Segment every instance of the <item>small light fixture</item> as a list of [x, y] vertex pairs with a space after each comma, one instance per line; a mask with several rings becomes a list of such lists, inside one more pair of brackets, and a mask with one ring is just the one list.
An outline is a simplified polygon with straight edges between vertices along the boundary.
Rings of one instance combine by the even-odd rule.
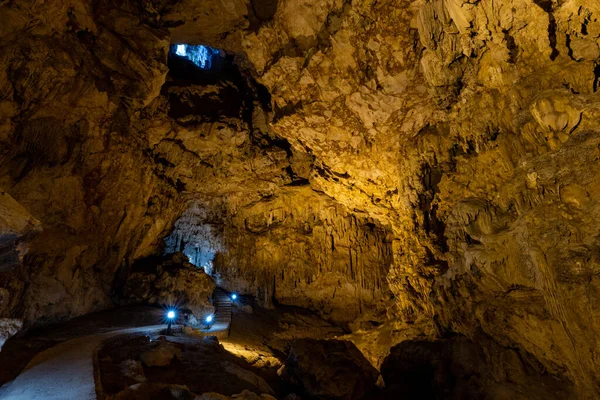
[[176, 314], [175, 310], [171, 309], [172, 310], [168, 310], [166, 315], [168, 324], [167, 331], [167, 335], [172, 335], [172, 324], [176, 316]]
[[209, 315], [205, 318], [205, 322], [208, 324], [210, 324], [213, 320], [213, 315]]
[[236, 293], [234, 293], [231, 295], [231, 299], [235, 301], [237, 298], [238, 297]]

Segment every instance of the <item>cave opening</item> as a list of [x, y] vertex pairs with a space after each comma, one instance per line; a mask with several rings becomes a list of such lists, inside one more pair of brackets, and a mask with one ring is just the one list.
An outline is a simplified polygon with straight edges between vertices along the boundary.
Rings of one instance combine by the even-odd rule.
[[208, 70], [212, 68], [213, 58], [217, 58], [220, 53], [220, 51], [211, 47], [202, 45], [174, 44], [176, 45], [171, 45], [170, 52], [178, 56], [183, 57], [193, 62], [194, 64], [203, 69]]
[[169, 75], [175, 79], [184, 79], [204, 83], [210, 83], [220, 79], [228, 79], [234, 72], [237, 68], [234, 62], [234, 56], [222, 50], [205, 45], [197, 44], [170, 44], [167, 63], [169, 70]]
[[[256, 111], [260, 110], [262, 114], [271, 112], [271, 94], [265, 86], [257, 82], [248, 72], [241, 69], [235, 55], [223, 50], [204, 45], [178, 44], [171, 44], [169, 52], [167, 65], [169, 69], [167, 81], [163, 86], [163, 93], [168, 93], [171, 107], [169, 113], [174, 118], [184, 125], [200, 121], [217, 121], [229, 118], [240, 118], [252, 127], [257, 125]], [[197, 88], [211, 86], [219, 86], [218, 96], [199, 95]], [[186, 96], [177, 95], [182, 91], [186, 91]]]

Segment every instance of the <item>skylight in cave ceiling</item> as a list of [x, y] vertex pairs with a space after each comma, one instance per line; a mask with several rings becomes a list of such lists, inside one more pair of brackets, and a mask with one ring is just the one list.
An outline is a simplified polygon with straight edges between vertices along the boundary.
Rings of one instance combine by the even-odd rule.
[[188, 59], [193, 62], [199, 67], [203, 69], [210, 69], [212, 64], [212, 57], [220, 52], [219, 51], [208, 46], [198, 45], [176, 44], [171, 49], [176, 55], [184, 57]]

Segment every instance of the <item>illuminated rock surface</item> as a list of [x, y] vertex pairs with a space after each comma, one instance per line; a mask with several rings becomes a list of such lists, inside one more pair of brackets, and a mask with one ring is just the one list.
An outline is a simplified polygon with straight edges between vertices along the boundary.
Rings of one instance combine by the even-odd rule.
[[[182, 253], [175, 253], [170, 257], [166, 257], [155, 266], [148, 260], [142, 260], [134, 266], [125, 283], [121, 297], [121, 302], [137, 304], [142, 303], [159, 306], [164, 306], [168, 309], [176, 309], [190, 311], [198, 320], [214, 312], [214, 307], [211, 303], [211, 297], [216, 287], [214, 280], [203, 271], [187, 261]], [[178, 311], [172, 316], [179, 317], [175, 314], [182, 311]]]
[[[500, 373], [481, 385], [494, 385], [531, 398], [536, 387], [523, 377], [562, 382], [565, 393], [544, 396], [591, 398], [599, 397], [600, 271], [599, 223], [600, 118], [600, 4], [582, 0], [417, 0], [413, 1], [267, 0], [80, 1], [62, 0], [44, 2], [30, 0], [0, 4], [0, 206], [0, 321], [22, 321], [25, 330], [111, 307], [132, 274], [136, 260], [179, 250], [213, 274], [218, 285], [256, 297], [260, 306], [288, 305], [306, 308], [352, 332], [349, 337], [378, 368], [394, 344], [412, 339], [454, 349], [440, 338], [455, 336], [486, 354], [488, 364], [501, 362], [489, 354], [509, 354], [518, 376]], [[169, 52], [173, 44], [205, 45], [222, 51], [207, 71]], [[0, 325], [0, 337], [8, 337], [16, 325]], [[443, 358], [416, 363], [446, 364], [454, 355]]]

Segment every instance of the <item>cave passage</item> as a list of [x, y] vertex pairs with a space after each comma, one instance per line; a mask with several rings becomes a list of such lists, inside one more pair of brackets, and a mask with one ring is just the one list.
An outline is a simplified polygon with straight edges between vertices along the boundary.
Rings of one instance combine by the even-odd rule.
[[173, 230], [168, 236], [164, 238], [164, 248], [163, 255], [166, 257], [174, 253], [179, 252], [186, 256], [188, 261], [192, 264], [204, 270], [207, 275], [213, 275], [213, 261], [217, 253], [226, 249], [220, 232], [218, 228], [204, 221], [206, 217], [205, 210], [194, 207], [191, 207], [175, 222]]
[[179, 44], [171, 45], [170, 52], [178, 56], [183, 57], [193, 62], [194, 64], [203, 69], [211, 69], [213, 62], [213, 58], [218, 57], [220, 53], [219, 49], [215, 49], [208, 46], [200, 45]]

